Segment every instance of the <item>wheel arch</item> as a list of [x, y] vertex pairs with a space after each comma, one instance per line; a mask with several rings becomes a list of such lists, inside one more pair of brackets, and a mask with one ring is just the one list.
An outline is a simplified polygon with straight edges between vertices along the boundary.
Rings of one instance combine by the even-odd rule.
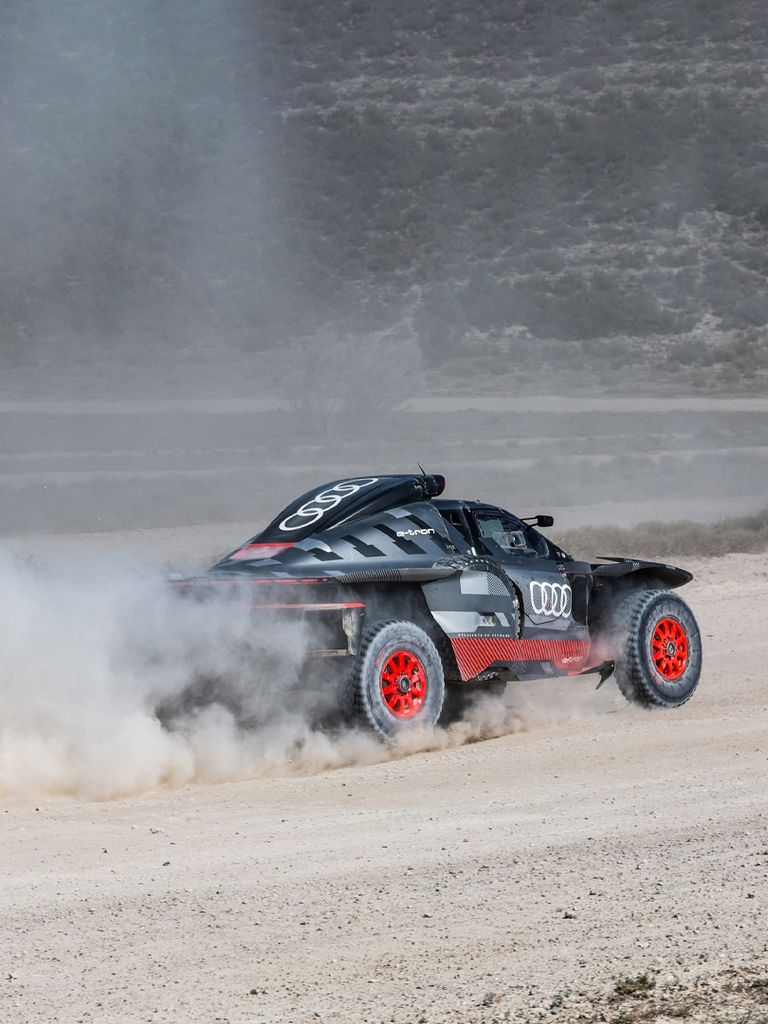
[[437, 648], [443, 663], [445, 678], [449, 680], [461, 678], [450, 639], [433, 615], [423, 589], [423, 584], [409, 582], [403, 583], [358, 585], [356, 590], [365, 606], [364, 622], [368, 624], [384, 619], [408, 619], [421, 628], [428, 634]]
[[643, 560], [605, 556], [605, 561], [591, 564], [592, 576], [602, 582], [623, 580], [629, 581], [629, 585], [634, 587], [672, 590], [687, 584], [693, 579], [693, 574], [687, 570], [670, 564], [653, 562]]
[[401, 618], [369, 622], [363, 633], [361, 647], [341, 690], [342, 711], [348, 721], [372, 728], [382, 739], [390, 739], [401, 727], [410, 727], [408, 721], [436, 726], [443, 707], [445, 692], [444, 671], [440, 654], [428, 633], [415, 622]]
[[593, 583], [589, 603], [589, 625], [593, 638], [603, 629], [610, 625], [615, 606], [631, 593], [647, 590], [675, 590], [693, 580], [693, 574], [682, 568], [666, 564], [637, 560], [615, 558], [607, 562], [592, 564]]

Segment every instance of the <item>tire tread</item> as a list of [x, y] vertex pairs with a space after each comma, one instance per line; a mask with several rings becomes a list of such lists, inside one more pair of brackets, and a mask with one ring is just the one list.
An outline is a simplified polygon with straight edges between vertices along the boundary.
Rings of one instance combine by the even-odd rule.
[[[374, 622], [364, 630], [361, 639], [359, 652], [342, 688], [341, 700], [344, 717], [352, 724], [360, 725], [382, 735], [382, 728], [373, 715], [370, 703], [366, 696], [366, 681], [364, 677], [367, 656], [371, 646], [383, 630], [399, 626], [403, 631], [420, 633], [425, 641], [433, 646], [435, 655], [442, 671], [442, 663], [439, 650], [434, 646], [434, 641], [422, 628], [412, 621], [399, 619], [385, 619]], [[435, 679], [431, 685], [437, 685]], [[444, 679], [439, 682], [444, 686]]]
[[646, 665], [644, 664], [640, 638], [642, 620], [647, 610], [654, 602], [672, 597], [693, 617], [687, 605], [676, 595], [671, 595], [669, 591], [661, 589], [650, 589], [629, 593], [618, 606], [612, 621], [613, 630], [622, 636], [621, 647], [616, 666], [615, 677], [619, 690], [628, 701], [647, 707], [656, 706], [663, 707], [680, 706], [687, 702], [695, 691], [698, 679], [687, 693], [672, 700], [666, 699], [650, 682]]

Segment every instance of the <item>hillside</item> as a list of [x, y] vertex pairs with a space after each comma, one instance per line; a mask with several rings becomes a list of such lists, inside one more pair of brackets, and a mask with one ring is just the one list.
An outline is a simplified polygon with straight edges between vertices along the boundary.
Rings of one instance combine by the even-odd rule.
[[246, 365], [257, 353], [322, 345], [329, 339], [405, 338], [444, 385], [467, 374], [500, 373], [545, 388], [557, 383], [669, 390], [684, 388], [764, 391], [768, 382], [768, 141], [766, 130], [768, 22], [758, 0], [544, 2], [519, 0], [366, 3], [362, 0], [169, 3], [162, 7], [69, 0], [50, 12], [11, 2], [0, 16], [9, 60], [9, 99], [1, 116], [6, 144], [6, 203], [0, 217], [7, 244], [0, 258], [0, 353], [7, 373], [93, 363], [95, 357], [129, 367], [183, 352], [189, 361], [213, 354]]

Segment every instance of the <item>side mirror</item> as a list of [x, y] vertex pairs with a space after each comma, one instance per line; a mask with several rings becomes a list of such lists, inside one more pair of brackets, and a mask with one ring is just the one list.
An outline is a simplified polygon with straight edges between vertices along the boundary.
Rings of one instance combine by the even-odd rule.
[[550, 515], [540, 514], [536, 516], [536, 526], [544, 528], [552, 527], [554, 524], [554, 517]]

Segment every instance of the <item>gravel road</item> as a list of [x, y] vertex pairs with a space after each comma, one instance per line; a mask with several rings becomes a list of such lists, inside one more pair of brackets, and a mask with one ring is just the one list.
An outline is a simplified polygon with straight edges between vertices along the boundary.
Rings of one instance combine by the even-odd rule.
[[768, 597], [767, 560], [735, 555], [691, 566], [698, 576], [685, 593], [700, 619], [705, 640], [705, 673], [699, 692], [684, 709], [649, 713], [626, 705], [611, 683], [595, 693], [592, 681], [547, 682], [509, 688], [507, 701], [518, 709], [523, 729], [495, 739], [307, 776], [291, 775], [149, 793], [131, 799], [97, 804], [52, 797], [34, 804], [6, 798], [2, 805], [0, 927], [3, 956], [0, 1020], [11, 1022], [167, 1022], [173, 1024], [310, 1021], [377, 1022], [613, 1019], [605, 1001], [618, 979], [646, 973], [661, 987], [687, 989], [732, 967], [760, 972], [768, 963], [768, 641], [763, 620]]

